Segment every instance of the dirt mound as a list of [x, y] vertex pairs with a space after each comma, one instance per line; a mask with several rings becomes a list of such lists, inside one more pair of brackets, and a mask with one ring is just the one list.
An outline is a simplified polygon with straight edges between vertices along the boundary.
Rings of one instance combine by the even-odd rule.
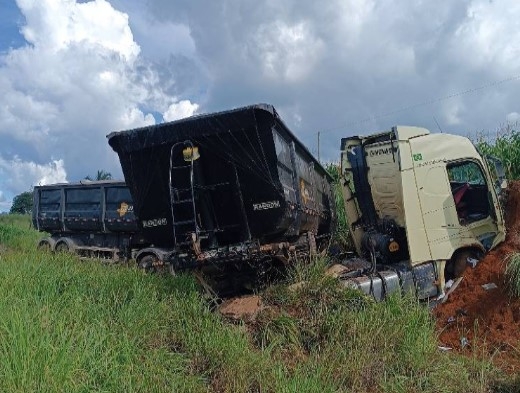
[[239, 297], [227, 300], [220, 305], [218, 311], [224, 316], [232, 320], [238, 320], [251, 321], [255, 319], [257, 315], [263, 308], [263, 304], [262, 300], [260, 296], [254, 295]]
[[513, 182], [509, 185], [507, 206], [505, 216], [508, 231], [506, 241], [480, 261], [475, 268], [468, 267], [465, 272], [463, 280], [447, 301], [434, 309], [434, 314], [437, 320], [440, 344], [464, 353], [481, 355], [492, 358], [496, 365], [509, 372], [514, 373], [520, 373], [520, 299], [510, 297], [506, 286], [504, 272], [506, 257], [513, 252], [520, 251], [520, 182]]

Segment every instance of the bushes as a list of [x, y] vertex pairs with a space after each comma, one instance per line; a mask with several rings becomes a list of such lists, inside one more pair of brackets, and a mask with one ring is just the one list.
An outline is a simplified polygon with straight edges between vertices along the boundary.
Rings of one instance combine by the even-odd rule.
[[483, 156], [494, 156], [502, 161], [508, 179], [520, 179], [520, 133], [518, 130], [519, 126], [518, 122], [513, 124], [507, 124], [499, 128], [499, 129], [494, 136], [489, 133], [479, 132], [474, 141], [475, 144]]

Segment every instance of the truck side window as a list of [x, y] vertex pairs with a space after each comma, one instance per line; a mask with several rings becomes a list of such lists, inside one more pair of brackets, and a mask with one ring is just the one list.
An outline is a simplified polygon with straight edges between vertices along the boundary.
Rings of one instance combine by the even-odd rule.
[[487, 218], [490, 214], [490, 208], [488, 196], [488, 189], [482, 169], [476, 162], [470, 161], [463, 161], [446, 165], [455, 206], [460, 223], [464, 225]]

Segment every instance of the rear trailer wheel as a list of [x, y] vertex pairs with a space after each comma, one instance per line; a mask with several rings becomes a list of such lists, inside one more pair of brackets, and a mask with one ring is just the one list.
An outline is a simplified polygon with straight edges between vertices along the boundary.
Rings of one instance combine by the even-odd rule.
[[60, 242], [56, 245], [55, 251], [59, 253], [65, 253], [70, 252], [70, 249], [68, 244], [64, 241]]
[[148, 273], [161, 273], [165, 271], [164, 268], [164, 263], [157, 258], [157, 256], [150, 254], [151, 255], [146, 255], [139, 260], [138, 263], [138, 268], [143, 270]]
[[47, 240], [41, 240], [38, 244], [37, 249], [40, 251], [46, 252], [50, 252], [52, 248], [50, 242]]

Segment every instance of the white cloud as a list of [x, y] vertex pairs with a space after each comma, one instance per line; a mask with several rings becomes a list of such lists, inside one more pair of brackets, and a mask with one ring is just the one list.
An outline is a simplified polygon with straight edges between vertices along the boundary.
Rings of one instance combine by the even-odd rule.
[[515, 123], [520, 122], [520, 113], [516, 112], [510, 112], [506, 117], [508, 123]]
[[464, 105], [458, 100], [450, 100], [452, 101], [447, 101], [442, 104], [444, 118], [449, 126], [453, 126], [457, 125], [461, 123], [461, 114], [464, 109]]
[[151, 125], [155, 123], [155, 119], [154, 119], [153, 115], [149, 114], [146, 115], [141, 111], [137, 108], [129, 108], [126, 112], [122, 114], [120, 118], [121, 122], [120, 123], [123, 128], [129, 128], [127, 129], [135, 128], [141, 126]]
[[63, 160], [54, 160], [46, 164], [39, 164], [34, 162], [21, 160], [19, 157], [15, 157], [10, 161], [0, 157], [0, 173], [3, 179], [8, 179], [2, 183], [15, 195], [28, 190], [32, 187], [38, 185], [43, 185], [67, 181], [67, 176]]
[[[17, 4], [26, 20], [20, 31], [28, 44], [7, 51], [0, 59], [0, 163], [5, 178], [0, 181], [0, 189], [8, 197], [41, 182], [62, 181], [68, 176], [72, 182], [100, 169], [110, 172], [121, 179], [121, 171], [117, 156], [109, 147], [105, 137], [109, 132], [155, 124], [153, 113], [167, 113], [172, 116], [193, 113], [199, 106], [191, 100], [182, 100], [174, 91], [176, 80], [173, 71], [164, 77], [161, 68], [141, 57], [141, 50], [130, 29], [128, 14], [118, 11], [107, 0], [94, 0], [81, 3], [75, 0], [17, 0]], [[165, 32], [175, 30], [169, 21], [162, 25]], [[179, 29], [185, 36], [190, 31]], [[4, 157], [17, 157], [9, 161]], [[7, 167], [15, 168], [8, 172]]]
[[21, 30], [25, 39], [35, 47], [48, 49], [54, 52], [65, 50], [76, 44], [84, 46], [99, 46], [119, 54], [127, 60], [132, 60], [136, 58], [140, 50], [139, 46], [134, 42], [132, 33], [128, 25], [128, 15], [114, 10], [110, 3], [104, 0], [95, 0], [83, 3], [78, 3], [74, 0], [17, 0], [17, 3], [26, 17], [27, 23]]
[[[492, 86], [492, 82], [517, 74], [520, 64], [520, 3], [516, 0], [469, 0], [461, 2], [404, 2], [400, 0], [333, 0], [326, 3], [307, 0], [293, 0], [256, 2], [249, 0], [222, 0], [218, 2], [166, 0], [95, 0], [79, 3], [73, 0], [18, 0], [18, 4], [27, 21], [22, 30], [28, 44], [15, 50], [0, 50], [0, 91], [0, 156], [11, 157], [17, 154], [23, 162], [47, 163], [56, 158], [65, 160], [69, 180], [75, 180], [99, 169], [120, 173], [118, 159], [106, 144], [105, 135], [109, 132], [151, 124], [161, 113], [167, 122], [201, 111], [210, 112], [260, 102], [273, 103], [288, 125], [312, 150], [316, 143], [316, 131], [322, 130], [321, 155], [336, 160], [339, 138], [357, 133], [362, 134], [400, 124], [418, 125], [437, 130], [436, 119], [446, 131], [465, 134], [474, 130], [493, 129], [504, 120], [504, 108], [509, 108], [508, 120], [517, 118], [518, 79]], [[456, 94], [482, 85], [490, 85], [467, 94]]]
[[518, 44], [520, 40], [520, 3], [516, 0], [495, 1], [483, 0], [473, 0], [467, 10], [467, 17], [457, 30], [455, 36], [455, 47], [462, 61], [477, 67], [491, 67], [512, 72], [517, 72], [520, 65], [520, 48]]
[[164, 120], [168, 122], [168, 121], [172, 121], [184, 118], [189, 117], [195, 114], [200, 105], [191, 102], [188, 100], [181, 100], [181, 101], [171, 104], [163, 115]]
[[266, 24], [259, 27], [255, 35], [255, 45], [250, 49], [258, 60], [261, 61], [265, 74], [269, 77], [285, 79], [290, 82], [296, 82], [300, 81], [308, 75], [313, 69], [322, 52], [324, 44], [321, 40], [313, 35], [307, 23], [302, 21], [293, 25], [289, 25], [281, 21]]

